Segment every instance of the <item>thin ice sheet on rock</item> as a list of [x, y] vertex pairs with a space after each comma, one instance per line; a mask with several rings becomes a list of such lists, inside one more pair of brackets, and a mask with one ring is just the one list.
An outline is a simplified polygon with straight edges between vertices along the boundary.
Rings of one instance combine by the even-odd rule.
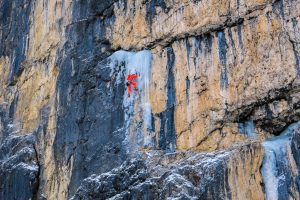
[[249, 120], [243, 123], [240, 123], [239, 126], [240, 132], [246, 135], [247, 135], [248, 138], [252, 139], [256, 139], [257, 137], [257, 136], [254, 130], [254, 124], [253, 120]]

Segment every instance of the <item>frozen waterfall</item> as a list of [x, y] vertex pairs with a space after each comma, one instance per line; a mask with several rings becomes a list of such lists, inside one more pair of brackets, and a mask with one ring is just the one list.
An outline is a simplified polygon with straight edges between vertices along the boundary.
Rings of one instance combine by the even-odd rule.
[[294, 133], [299, 127], [299, 123], [294, 123], [287, 128], [281, 135], [270, 139], [264, 142], [263, 144], [265, 152], [262, 169], [262, 174], [265, 187], [265, 194], [267, 200], [272, 200], [285, 199], [289, 197], [289, 188], [293, 187], [293, 183], [292, 179], [296, 177], [295, 175], [298, 173], [297, 170], [293, 170], [295, 165], [295, 161], [292, 154], [291, 145], [291, 139]]
[[[109, 57], [109, 64], [112, 69], [112, 73], [119, 69], [122, 73], [118, 72], [116, 78], [118, 82], [124, 81], [124, 90], [126, 87], [126, 92], [124, 92], [123, 103], [124, 110], [125, 114], [125, 128], [126, 138], [124, 143], [131, 145], [128, 150], [133, 149], [135, 145], [140, 146], [151, 146], [152, 136], [152, 122], [151, 107], [149, 95], [150, 91], [150, 84], [152, 61], [152, 56], [151, 52], [147, 50], [136, 52], [130, 52], [121, 50], [116, 52]], [[133, 90], [129, 98], [127, 95], [126, 83], [125, 85], [127, 74], [138, 73], [139, 75], [137, 80], [138, 90], [137, 92]]]

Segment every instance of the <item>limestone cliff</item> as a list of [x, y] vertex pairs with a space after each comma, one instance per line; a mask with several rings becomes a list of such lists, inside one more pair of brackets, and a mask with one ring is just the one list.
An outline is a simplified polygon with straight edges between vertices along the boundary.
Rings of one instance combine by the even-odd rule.
[[[296, 0], [80, 0], [73, 1], [66, 0], [0, 0], [0, 200], [17, 199], [197, 199], [299, 199], [300, 185], [300, 142], [299, 138], [300, 104], [300, 1]], [[139, 74], [137, 91], [127, 97], [126, 76], [135, 72]]]

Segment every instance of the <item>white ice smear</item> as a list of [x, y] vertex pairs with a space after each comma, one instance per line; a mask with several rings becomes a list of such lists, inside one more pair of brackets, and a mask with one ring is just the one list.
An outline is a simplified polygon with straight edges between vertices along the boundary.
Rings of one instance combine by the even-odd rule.
[[[151, 139], [152, 135], [151, 130], [152, 123], [151, 108], [149, 97], [150, 83], [151, 72], [152, 62], [152, 56], [151, 52], [147, 50], [136, 52], [129, 52], [121, 50], [114, 53], [114, 54], [109, 57], [110, 62], [109, 64], [112, 69], [112, 74], [119, 70], [120, 71], [117, 75], [117, 82], [119, 83], [124, 79], [124, 88], [126, 88], [124, 95], [123, 105], [125, 113], [125, 119], [126, 139], [125, 143], [130, 144], [130, 137], [132, 133], [130, 133], [130, 127], [134, 116], [137, 112], [143, 116], [142, 123], [142, 127], [138, 127], [137, 135], [139, 131], [142, 135], [136, 137], [141, 138], [143, 145], [147, 146], [151, 144]], [[137, 79], [138, 91], [135, 91], [132, 86], [132, 89], [130, 97], [127, 96], [127, 88], [125, 83], [127, 78], [127, 74], [139, 73], [139, 78]], [[138, 107], [135, 106], [136, 102], [138, 102]], [[141, 143], [141, 141], [137, 141], [137, 143]]]
[[288, 152], [289, 152], [288, 148], [292, 148], [290, 146], [291, 141], [290, 140], [294, 131], [299, 127], [299, 123], [294, 123], [288, 127], [285, 131], [281, 133], [281, 135], [273, 138], [264, 142], [263, 144], [265, 151], [262, 169], [262, 173], [263, 179], [265, 186], [266, 200], [278, 200], [278, 191], [279, 181], [285, 179], [284, 175], [278, 173], [278, 162], [286, 162], [289, 166]]

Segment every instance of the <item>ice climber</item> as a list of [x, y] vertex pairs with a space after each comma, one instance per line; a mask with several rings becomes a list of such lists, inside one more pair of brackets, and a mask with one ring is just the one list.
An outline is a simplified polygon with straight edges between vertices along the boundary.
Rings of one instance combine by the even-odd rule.
[[136, 73], [134, 74], [128, 74], [127, 79], [127, 83], [126, 83], [128, 91], [128, 97], [130, 97], [131, 91], [131, 85], [133, 86], [135, 91], [139, 90], [137, 88], [137, 84], [136, 79], [140, 76]]

